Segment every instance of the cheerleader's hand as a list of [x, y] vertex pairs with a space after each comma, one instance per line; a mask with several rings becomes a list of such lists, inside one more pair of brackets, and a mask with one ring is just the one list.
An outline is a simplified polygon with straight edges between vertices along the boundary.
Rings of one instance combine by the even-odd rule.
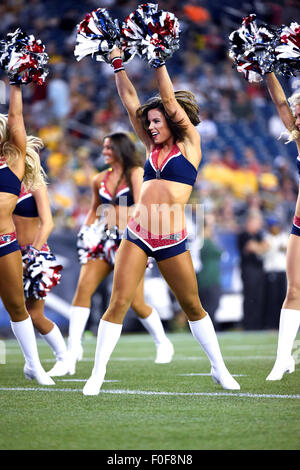
[[111, 51], [120, 46], [120, 26], [118, 20], [111, 18], [107, 9], [103, 8], [99, 8], [87, 14], [83, 20], [77, 25], [77, 29], [76, 46], [74, 52], [77, 61], [82, 60], [85, 56], [90, 56], [98, 61], [110, 62], [109, 57]]

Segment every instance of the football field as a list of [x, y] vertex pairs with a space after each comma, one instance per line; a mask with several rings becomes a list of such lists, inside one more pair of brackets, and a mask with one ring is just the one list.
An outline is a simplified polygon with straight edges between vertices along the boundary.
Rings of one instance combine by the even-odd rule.
[[[294, 374], [287, 375], [279, 382], [266, 382], [265, 379], [273, 366], [277, 344], [277, 332], [260, 332], [256, 333], [230, 332], [219, 333], [218, 338], [226, 364], [241, 386], [241, 391], [225, 391], [210, 378], [209, 362], [199, 345], [189, 332], [167, 334], [175, 346], [175, 354], [172, 363], [158, 365], [154, 363], [155, 349], [152, 339], [145, 333], [123, 334], [113, 353], [107, 369], [106, 379], [98, 396], [94, 397], [83, 396], [82, 387], [92, 371], [96, 338], [88, 335], [84, 337], [84, 358], [78, 363], [76, 375], [55, 378], [56, 386], [40, 386], [35, 382], [28, 382], [23, 375], [23, 358], [16, 340], [2, 341], [2, 363], [0, 367], [0, 450], [22, 449], [33, 450], [97, 450], [244, 450], [248, 449], [271, 450], [276, 449], [285, 450], [300, 449], [300, 335], [295, 344], [294, 355], [298, 363]], [[39, 339], [38, 344], [41, 360], [47, 371], [54, 365], [54, 356], [46, 343]]]

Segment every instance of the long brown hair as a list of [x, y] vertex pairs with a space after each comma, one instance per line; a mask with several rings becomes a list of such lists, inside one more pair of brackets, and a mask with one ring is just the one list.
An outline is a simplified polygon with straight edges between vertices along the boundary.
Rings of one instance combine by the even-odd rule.
[[123, 132], [117, 132], [106, 135], [103, 140], [106, 138], [110, 139], [111, 146], [116, 157], [123, 167], [123, 173], [120, 179], [124, 176], [129, 187], [132, 192], [131, 177], [131, 173], [132, 169], [138, 166], [142, 167], [142, 160], [140, 156], [137, 152], [134, 144], [132, 140], [129, 135]]
[[[136, 112], [136, 117], [141, 120], [144, 129], [149, 133], [149, 127], [148, 112], [152, 109], [159, 109], [164, 114], [169, 128], [171, 132], [177, 140], [182, 141], [186, 134], [186, 126], [180, 121], [175, 121], [174, 116], [169, 116], [166, 112], [160, 95], [156, 95], [156, 96], [149, 98], [146, 103], [139, 107]], [[175, 97], [177, 101], [185, 111], [193, 125], [196, 126], [200, 123], [200, 109], [195, 96], [192, 92], [184, 90], [175, 91]]]

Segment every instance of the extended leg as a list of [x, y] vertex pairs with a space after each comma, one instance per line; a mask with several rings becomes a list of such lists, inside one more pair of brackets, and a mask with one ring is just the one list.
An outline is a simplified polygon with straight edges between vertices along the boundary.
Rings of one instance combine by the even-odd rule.
[[69, 374], [71, 375], [75, 374], [77, 360], [81, 359], [83, 354], [82, 341], [82, 337], [90, 314], [91, 298], [99, 285], [110, 273], [112, 269], [110, 265], [106, 261], [98, 259], [91, 260], [86, 264], [82, 265], [76, 290], [70, 312], [68, 344], [69, 358]]
[[52, 369], [48, 373], [49, 377], [62, 376], [68, 373], [67, 348], [63, 337], [57, 325], [45, 316], [44, 311], [45, 301], [32, 298], [26, 300], [26, 305], [34, 326], [39, 332], [42, 338], [45, 340], [52, 350], [56, 358], [56, 363]]
[[275, 363], [271, 373], [267, 376], [266, 380], [271, 381], [281, 380], [284, 374], [294, 372], [295, 368], [295, 363], [292, 354], [292, 349], [300, 324], [300, 274], [299, 270], [300, 256], [300, 232], [299, 236], [292, 234], [290, 236], [287, 253], [287, 280], [288, 284], [287, 293], [280, 315], [278, 338], [277, 354]]
[[211, 374], [214, 381], [221, 384], [224, 389], [239, 389], [240, 386], [230, 374], [225, 366], [219, 346], [216, 334], [211, 320], [209, 316], [204, 310], [199, 299], [197, 282], [191, 258], [190, 253], [187, 251], [179, 255], [165, 260], [158, 263], [159, 269], [173, 291], [188, 319], [190, 328], [194, 337], [202, 347], [208, 357], [212, 367]]
[[11, 327], [13, 332], [16, 337], [25, 358], [24, 372], [27, 379], [36, 379], [39, 384], [46, 385], [54, 385], [54, 381], [46, 374], [40, 362], [33, 325], [25, 306], [25, 302], [23, 290], [22, 259], [20, 251], [16, 251], [0, 258], [0, 271], [2, 274], [0, 284], [0, 293], [3, 303], [11, 318]]
[[98, 395], [105, 376], [107, 363], [117, 343], [121, 333], [123, 320], [134, 297], [136, 289], [143, 276], [147, 262], [147, 256], [143, 250], [130, 241], [123, 239], [118, 250], [114, 272], [113, 286], [110, 304], [107, 310], [100, 321], [98, 330], [97, 343], [95, 355], [95, 360], [92, 374], [83, 389], [83, 395]]

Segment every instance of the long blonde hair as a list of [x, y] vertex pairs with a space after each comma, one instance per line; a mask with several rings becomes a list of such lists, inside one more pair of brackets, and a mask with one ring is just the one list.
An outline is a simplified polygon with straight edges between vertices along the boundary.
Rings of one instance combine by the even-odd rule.
[[[298, 91], [294, 93], [288, 99], [288, 100], [293, 115], [295, 116], [295, 109], [298, 104], [300, 104], [300, 92]], [[300, 132], [296, 127], [295, 125], [290, 129], [288, 129], [288, 140], [286, 143], [297, 140], [300, 136]]]
[[[32, 136], [27, 136], [25, 163], [25, 169], [23, 181], [26, 190], [33, 191], [45, 185], [46, 183], [46, 174], [41, 165], [40, 160], [39, 152], [44, 146], [43, 142], [40, 138]], [[21, 156], [20, 150], [12, 143], [9, 140], [8, 116], [0, 113], [0, 142], [2, 146], [2, 154], [5, 158], [7, 164], [9, 165], [14, 163]]]

